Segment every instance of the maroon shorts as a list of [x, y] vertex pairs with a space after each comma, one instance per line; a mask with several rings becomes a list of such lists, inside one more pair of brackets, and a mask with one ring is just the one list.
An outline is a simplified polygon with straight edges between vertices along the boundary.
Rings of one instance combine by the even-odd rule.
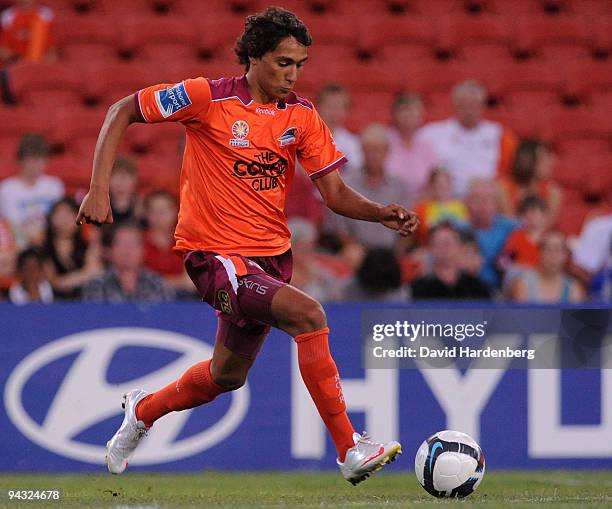
[[210, 252], [197, 251], [189, 252], [184, 259], [186, 270], [204, 301], [216, 309], [219, 317], [217, 340], [222, 342], [232, 352], [244, 358], [254, 359], [259, 351], [271, 327], [277, 325], [271, 311], [272, 299], [279, 289], [290, 282], [292, 270], [292, 258], [291, 249], [280, 255], [267, 257], [254, 257], [248, 258], [238, 254], [220, 255]]

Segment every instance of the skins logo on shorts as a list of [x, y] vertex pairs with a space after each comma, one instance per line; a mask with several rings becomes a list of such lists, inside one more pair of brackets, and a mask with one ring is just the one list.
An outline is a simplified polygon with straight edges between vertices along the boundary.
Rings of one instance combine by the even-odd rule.
[[182, 82], [166, 89], [155, 91], [154, 96], [160, 112], [165, 119], [184, 108], [190, 106], [192, 103], [186, 91], [185, 84]]
[[296, 143], [298, 134], [298, 129], [295, 127], [291, 127], [284, 132], [277, 140], [280, 142], [280, 146], [283, 147]]
[[227, 291], [223, 290], [219, 290], [217, 294], [217, 299], [220, 307], [221, 312], [228, 315], [233, 314], [233, 309], [232, 309], [230, 297]]
[[233, 137], [229, 142], [230, 146], [240, 148], [244, 148], [249, 146], [249, 140], [246, 139], [249, 133], [249, 126], [247, 122], [243, 120], [238, 120], [234, 122], [231, 129]]

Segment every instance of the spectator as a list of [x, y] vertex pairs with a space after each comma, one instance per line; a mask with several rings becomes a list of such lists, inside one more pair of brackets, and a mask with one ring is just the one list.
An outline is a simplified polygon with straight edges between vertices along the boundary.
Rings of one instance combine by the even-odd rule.
[[401, 268], [393, 251], [386, 248], [374, 248], [367, 251], [359, 268], [354, 277], [344, 289], [344, 300], [366, 300], [389, 301], [401, 301], [406, 299], [407, 295], [401, 281]]
[[598, 299], [609, 300], [610, 284], [611, 286], [610, 271], [612, 267], [612, 213], [594, 217], [585, 223], [583, 227], [573, 252], [573, 262], [577, 270], [577, 274], [586, 286], [590, 286], [593, 292], [593, 296]]
[[463, 269], [462, 251], [463, 247], [461, 241], [460, 234], [456, 227], [450, 222], [444, 222], [434, 227], [429, 236], [429, 246], [432, 259], [432, 268], [430, 273], [413, 281], [412, 286], [412, 297], [417, 300], [422, 299], [488, 299], [492, 296], [486, 284], [477, 276], [470, 274]]
[[144, 251], [142, 232], [137, 224], [129, 222], [124, 222], [109, 228], [104, 235], [103, 244], [106, 249], [106, 256], [108, 267], [104, 274], [89, 281], [84, 287], [82, 296], [84, 301], [107, 301], [112, 302], [135, 301], [164, 301], [174, 299], [175, 295], [173, 289], [158, 275], [142, 267]]
[[63, 300], [80, 299], [81, 289], [84, 284], [102, 271], [101, 259], [99, 246], [95, 243], [90, 243], [86, 241], [80, 228], [74, 223], [78, 212], [78, 204], [71, 198], [63, 198], [54, 205], [49, 213], [44, 248], [47, 261], [45, 268], [46, 275], [53, 288], [56, 298]]
[[313, 224], [303, 219], [294, 219], [289, 222], [289, 227], [291, 231], [291, 238], [293, 257], [293, 268], [291, 284], [307, 293], [320, 301], [340, 300], [342, 294], [341, 289], [341, 281], [331, 270], [322, 263], [316, 252], [317, 230]]
[[424, 110], [422, 100], [418, 95], [409, 93], [401, 93], [395, 100], [392, 107], [393, 126], [389, 130], [389, 142], [390, 148], [386, 164], [389, 174], [397, 178], [404, 184], [408, 203], [412, 204], [422, 197], [431, 172], [435, 166], [436, 160], [436, 155], [430, 141], [418, 135], [418, 128], [422, 125]]
[[461, 262], [460, 266], [463, 271], [469, 275], [478, 278], [483, 266], [483, 258], [476, 238], [473, 232], [468, 230], [462, 230], [460, 233], [461, 245], [462, 245], [460, 258]]
[[136, 221], [140, 220], [142, 213], [142, 205], [137, 195], [138, 177], [137, 168], [135, 162], [130, 158], [126, 156], [118, 156], [114, 163], [109, 184], [109, 190], [114, 223], [118, 223]]
[[498, 261], [499, 268], [505, 273], [504, 280], [504, 285], [509, 284], [523, 270], [527, 268], [535, 268], [539, 260], [539, 242], [547, 228], [548, 220], [548, 209], [546, 204], [539, 196], [532, 195], [524, 198], [519, 206], [519, 215], [520, 227], [516, 229], [509, 235]]
[[54, 34], [54, 13], [50, 8], [36, 5], [36, 0], [17, 0], [14, 6], [3, 11], [0, 17], [0, 61], [25, 60], [36, 62], [44, 60], [53, 60], [56, 56]]
[[5, 295], [8, 290], [15, 280], [15, 265], [17, 250], [14, 236], [10, 224], [0, 216], [0, 298]]
[[17, 281], [12, 284], [9, 290], [9, 300], [14, 304], [21, 305], [36, 302], [45, 303], [45, 304], [53, 302], [54, 298], [52, 287], [49, 282], [45, 279], [43, 269], [44, 258], [40, 251], [35, 248], [29, 248], [19, 253], [16, 264], [17, 268]]
[[565, 267], [569, 258], [569, 251], [562, 233], [554, 231], [549, 231], [543, 235], [540, 244], [540, 259], [537, 267], [526, 271], [517, 279], [510, 292], [513, 300], [520, 302], [545, 303], [561, 303], [580, 302], [585, 299], [584, 291], [579, 283], [566, 272]]
[[[405, 196], [402, 185], [397, 179], [386, 174], [385, 167], [385, 162], [388, 152], [388, 142], [387, 129], [379, 124], [371, 124], [362, 131], [361, 138], [364, 156], [364, 166], [362, 171], [347, 176], [346, 181], [351, 187], [371, 200], [381, 203], [396, 203], [401, 204], [405, 202]], [[355, 244], [363, 244], [366, 248], [375, 247], [395, 248], [399, 238], [396, 232], [389, 229], [382, 229], [375, 223], [353, 220], [328, 212], [328, 220], [326, 225], [336, 232], [343, 247], [347, 247]]]
[[331, 131], [335, 142], [339, 149], [346, 155], [348, 162], [343, 171], [347, 174], [353, 171], [359, 171], [363, 165], [362, 147], [358, 136], [349, 131], [345, 126], [345, 124], [348, 114], [351, 100], [349, 91], [343, 86], [337, 83], [327, 83], [319, 92], [317, 99], [317, 108], [320, 115]]
[[418, 239], [421, 243], [425, 243], [429, 229], [443, 221], [449, 220], [455, 222], [465, 222], [468, 216], [465, 204], [460, 200], [452, 198], [452, 193], [451, 180], [448, 172], [441, 168], [436, 168], [430, 174], [424, 200], [420, 202], [415, 206], [415, 210], [421, 222], [416, 234]]
[[514, 220], [498, 213], [499, 208], [498, 189], [494, 180], [476, 179], [471, 184], [466, 201], [469, 218], [469, 226], [474, 232], [484, 261], [480, 277], [491, 289], [498, 289], [500, 282], [497, 266], [497, 260], [509, 236], [517, 225]]
[[0, 214], [10, 222], [15, 232], [18, 246], [24, 248], [29, 245], [42, 245], [46, 224], [46, 216], [53, 204], [64, 196], [64, 186], [61, 180], [56, 177], [43, 175], [47, 165], [49, 148], [46, 140], [41, 135], [29, 134], [22, 138], [18, 148], [17, 157], [19, 162], [20, 170], [18, 175], [4, 179], [0, 184]]
[[513, 216], [517, 215], [520, 203], [528, 196], [535, 195], [541, 197], [546, 202], [549, 213], [547, 226], [554, 224], [556, 220], [562, 196], [560, 189], [550, 178], [554, 157], [550, 149], [545, 143], [535, 140], [524, 140], [519, 146], [516, 152], [510, 175], [502, 178], [501, 182], [503, 193], [503, 212]]
[[464, 197], [468, 189], [470, 181], [476, 178], [493, 179], [498, 174], [506, 174], [517, 145], [516, 137], [496, 122], [483, 120], [482, 116], [487, 96], [484, 86], [477, 81], [464, 81], [453, 88], [453, 100], [456, 112], [455, 118], [428, 124], [420, 130], [419, 136], [430, 142], [436, 152], [437, 164], [447, 169], [452, 179], [454, 196]]
[[178, 204], [174, 196], [166, 191], [155, 191], [147, 196], [144, 203], [144, 213], [147, 226], [144, 236], [144, 266], [150, 270], [159, 274], [178, 292], [186, 298], [194, 295], [192, 282], [185, 270], [182, 259], [173, 249], [175, 243], [174, 232], [177, 222]]

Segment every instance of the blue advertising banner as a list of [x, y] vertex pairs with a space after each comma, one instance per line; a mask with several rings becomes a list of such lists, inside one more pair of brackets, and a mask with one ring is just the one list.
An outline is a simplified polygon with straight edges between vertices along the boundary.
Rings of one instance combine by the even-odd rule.
[[[211, 356], [216, 329], [216, 317], [208, 307], [198, 303], [143, 305], [74, 304], [18, 307], [0, 304], [0, 395], [0, 471], [101, 471], [104, 467], [104, 446], [122, 421], [121, 395], [129, 389], [141, 387], [152, 392], [177, 378], [187, 367]], [[412, 470], [415, 451], [425, 438], [442, 429], [454, 429], [470, 433], [482, 446], [490, 469], [537, 468], [612, 468], [612, 369], [459, 369], [455, 367], [398, 369], [363, 369], [362, 317], [377, 307], [373, 305], [327, 305], [332, 352], [341, 373], [346, 401], [356, 429], [365, 429], [378, 440], [400, 439], [406, 453], [393, 468]], [[130, 470], [186, 471], [206, 469], [335, 469], [335, 450], [300, 379], [292, 338], [273, 330], [253, 368], [245, 388], [221, 396], [212, 403], [190, 411], [171, 414], [158, 421], [130, 464]], [[411, 306], [411, 313], [418, 315], [418, 308]]]

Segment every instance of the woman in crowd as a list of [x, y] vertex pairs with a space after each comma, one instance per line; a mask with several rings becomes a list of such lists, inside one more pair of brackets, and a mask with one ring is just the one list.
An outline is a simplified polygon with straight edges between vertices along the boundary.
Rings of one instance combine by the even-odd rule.
[[501, 179], [501, 187], [503, 192], [502, 209], [506, 215], [516, 216], [521, 202], [528, 196], [533, 195], [540, 196], [546, 203], [549, 213], [549, 226], [554, 225], [556, 220], [562, 197], [560, 188], [550, 179], [552, 168], [554, 164], [554, 155], [549, 147], [543, 142], [536, 140], [524, 140], [517, 149], [510, 176]]
[[566, 268], [569, 256], [569, 251], [562, 233], [555, 231], [548, 231], [542, 236], [539, 247], [540, 249], [539, 262], [536, 268], [524, 271], [516, 280], [512, 286], [510, 293], [512, 299], [519, 302], [542, 303], [571, 303], [580, 302], [585, 299], [585, 292], [578, 282], [567, 273]]
[[79, 299], [82, 285], [102, 271], [101, 253], [97, 242], [90, 242], [84, 238], [82, 231], [75, 223], [74, 218], [78, 211], [78, 204], [71, 198], [66, 197], [55, 203], [48, 215], [44, 249], [47, 260], [45, 264], [45, 273], [53, 288], [56, 298], [62, 300]]

